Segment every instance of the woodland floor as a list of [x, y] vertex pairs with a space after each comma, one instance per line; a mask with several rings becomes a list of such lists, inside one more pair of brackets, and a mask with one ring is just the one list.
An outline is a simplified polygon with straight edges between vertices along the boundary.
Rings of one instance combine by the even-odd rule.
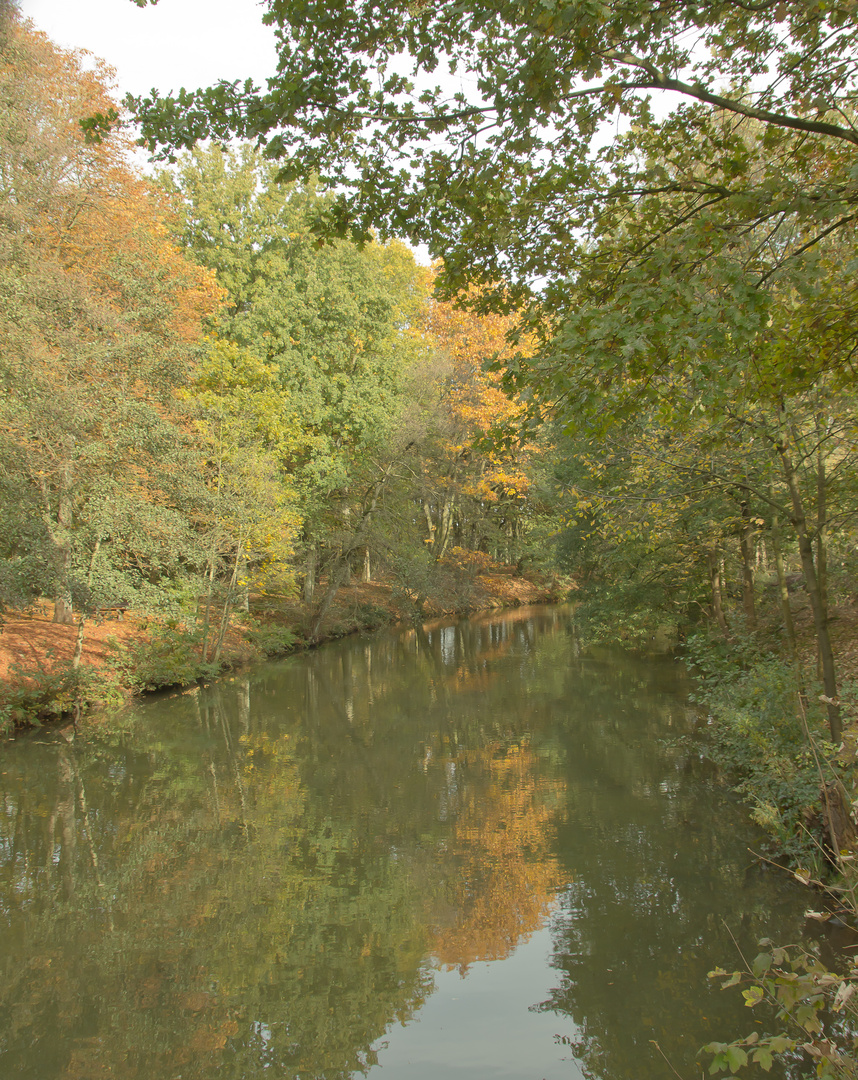
[[[27, 673], [46, 672], [71, 663], [77, 635], [77, 626], [52, 623], [53, 604], [44, 600], [35, 603], [27, 611], [6, 611], [0, 623], [0, 680], [14, 684], [26, 680]], [[390, 584], [383, 581], [364, 583], [356, 582], [339, 591], [319, 635], [320, 642], [366, 628], [368, 615], [376, 626], [393, 623], [408, 617], [398, 604]], [[498, 567], [475, 578], [465, 608], [470, 611], [545, 602], [557, 598], [550, 585], [516, 575], [512, 568]], [[112, 642], [121, 646], [147, 640], [153, 620], [129, 610], [123, 618], [87, 619], [80, 662], [97, 667], [104, 666], [114, 654]], [[309, 607], [297, 600], [284, 598], [268, 603], [265, 620], [295, 628], [299, 641], [312, 613]], [[235, 627], [227, 642], [226, 657], [237, 664], [254, 658], [242, 636], [239, 627]], [[455, 612], [437, 604], [426, 609], [426, 618]]]

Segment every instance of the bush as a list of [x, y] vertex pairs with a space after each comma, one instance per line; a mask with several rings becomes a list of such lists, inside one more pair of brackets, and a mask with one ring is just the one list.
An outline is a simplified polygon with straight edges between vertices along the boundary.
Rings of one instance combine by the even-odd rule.
[[[762, 950], [745, 969], [730, 973], [718, 968], [709, 973], [710, 978], [724, 979], [722, 988], [743, 985], [748, 987], [742, 991], [746, 1006], [752, 1009], [762, 1003], [773, 1006], [785, 1029], [781, 1034], [762, 1038], [755, 1032], [729, 1043], [711, 1042], [702, 1051], [711, 1054], [710, 1075], [722, 1072], [735, 1075], [749, 1064], [758, 1064], [768, 1073], [775, 1058], [794, 1060], [804, 1054], [806, 1063], [813, 1066], [815, 1075], [833, 1080], [855, 1080], [858, 1075], [858, 1008], [854, 994], [858, 988], [858, 967], [853, 961], [844, 971], [832, 971], [813, 953], [797, 947], [774, 947], [770, 940], [764, 939], [759, 943]], [[824, 920], [830, 916], [812, 911], [811, 916]]]
[[125, 695], [115, 672], [81, 664], [77, 669], [67, 665], [50, 668], [25, 669], [14, 664], [10, 669], [8, 682], [0, 685], [0, 734], [10, 734], [16, 727], [38, 726], [45, 721], [67, 715], [79, 716], [82, 712], [93, 707], [116, 707], [122, 703]]
[[389, 625], [391, 621], [390, 613], [383, 606], [370, 602], [357, 603], [351, 612], [357, 627], [361, 630], [376, 630]]
[[[812, 823], [822, 820], [821, 785], [831, 777], [820, 775], [820, 761], [836, 776], [837, 749], [825, 740], [826, 725], [817, 685], [800, 685], [799, 671], [782, 659], [769, 655], [764, 639], [754, 635], [729, 645], [699, 636], [688, 640], [687, 657], [694, 665], [700, 687], [697, 699], [711, 712], [712, 757], [740, 780], [738, 789], [753, 803], [753, 818], [767, 830], [779, 851], [796, 867], [795, 878], [821, 888], [830, 871], [822, 848], [828, 839], [812, 836]], [[737, 1074], [759, 1065], [766, 1073], [779, 1058], [787, 1071], [813, 1069], [814, 1075], [832, 1080], [856, 1080], [858, 1039], [858, 965], [852, 962], [833, 972], [812, 949], [777, 946], [764, 938], [759, 955], [738, 971], [728, 972], [720, 968], [709, 973], [726, 988], [740, 986], [748, 1008], [771, 1006], [783, 1024], [783, 1032], [763, 1038], [755, 1030], [745, 1038], [707, 1044], [702, 1052], [710, 1055], [709, 1074]], [[855, 894], [847, 868], [846, 877], [824, 887], [838, 897], [842, 913], [858, 919]], [[831, 913], [808, 911], [807, 917], [827, 922]], [[851, 705], [852, 687], [847, 687], [845, 697]]]
[[201, 678], [214, 678], [222, 669], [222, 665], [201, 661], [201, 633], [196, 629], [190, 629], [175, 619], [155, 627], [149, 640], [116, 649], [115, 669], [135, 691], [150, 690], [176, 685], [187, 685]]
[[246, 636], [250, 642], [266, 656], [276, 656], [290, 651], [295, 645], [297, 637], [292, 629], [274, 624], [251, 626], [246, 632]]
[[812, 834], [812, 823], [819, 820], [821, 783], [829, 777], [821, 777], [808, 731], [813, 735], [819, 755], [832, 761], [837, 750], [825, 740], [825, 718], [819, 702], [819, 688], [814, 685], [800, 686], [797, 670], [784, 660], [767, 654], [753, 638], [733, 645], [711, 642], [699, 635], [686, 642], [686, 655], [695, 668], [699, 689], [694, 697], [710, 714], [710, 754], [715, 761], [738, 781], [737, 788], [752, 805], [752, 818], [766, 830], [778, 852], [793, 865], [811, 866], [820, 877], [825, 869], [819, 839]]
[[663, 592], [657, 585], [647, 587], [624, 582], [605, 584], [590, 581], [576, 597], [577, 602], [575, 616], [582, 642], [588, 644], [615, 645], [638, 650], [672, 651], [678, 637], [678, 622], [676, 606], [665, 606]]

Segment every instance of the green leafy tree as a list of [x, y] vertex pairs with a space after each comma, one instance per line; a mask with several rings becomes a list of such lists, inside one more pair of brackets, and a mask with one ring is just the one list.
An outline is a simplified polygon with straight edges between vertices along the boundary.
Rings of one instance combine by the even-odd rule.
[[304, 565], [305, 597], [310, 600], [323, 563], [334, 582], [350, 571], [352, 559], [366, 550], [383, 491], [389, 489], [392, 462], [410, 441], [403, 420], [409, 372], [424, 349], [415, 322], [429, 284], [403, 244], [371, 245], [362, 250], [345, 241], [319, 247], [310, 226], [327, 202], [312, 186], [292, 187], [276, 184], [275, 170], [247, 146], [236, 152], [196, 151], [184, 159], [174, 177], [163, 178], [177, 199], [183, 223], [181, 238], [191, 257], [215, 271], [228, 296], [216, 323], [219, 338], [251, 351], [277, 372], [284, 417], [294, 434], [284, 464], [293, 477], [303, 525], [299, 556]]
[[[587, 517], [598, 507], [599, 520], [592, 529], [600, 543], [617, 548], [628, 562], [636, 543], [649, 543], [651, 573], [670, 576], [671, 559], [664, 542], [681, 522], [686, 551], [699, 568], [709, 571], [712, 614], [729, 637], [723, 604], [722, 560], [726, 554], [738, 567], [745, 625], [752, 630], [756, 627], [754, 572], [759, 545], [764, 542], [774, 558], [787, 635], [794, 656], [795, 646], [783, 562], [785, 548], [801, 571], [813, 618], [833, 740], [839, 742], [841, 732], [835, 658], [829, 631], [828, 547], [832, 534], [851, 531], [857, 504], [852, 474], [855, 464], [851, 433], [855, 394], [824, 373], [805, 386], [780, 379], [779, 351], [788, 345], [795, 357], [801, 345], [793, 319], [773, 323], [747, 347], [719, 357], [719, 369], [707, 363], [662, 369], [660, 376], [625, 380], [620, 389], [602, 396], [600, 426], [616, 406], [620, 412], [608, 420], [608, 447], [621, 444], [621, 467], [609, 468], [602, 448], [589, 451], [591, 486], [581, 505]], [[620, 433], [611, 429], [637, 400], [640, 416], [622, 421]], [[670, 582], [674, 591], [682, 576]]]
[[219, 626], [213, 634], [212, 661], [218, 663], [232, 609], [238, 602], [247, 607], [250, 591], [287, 590], [293, 577], [292, 560], [300, 520], [295, 508], [295, 493], [282, 464], [291, 452], [297, 435], [286, 411], [276, 369], [232, 343], [216, 342], [198, 368], [190, 396], [202, 412], [197, 427], [199, 441], [207, 459], [205, 476], [209, 499], [199, 529], [207, 550], [206, 589], [202, 618], [202, 661], [207, 661], [212, 627], [212, 602], [216, 586], [221, 585]]
[[[537, 7], [475, 1], [415, 6], [400, 0], [380, 14], [373, 3], [270, 0], [264, 20], [278, 31], [279, 68], [264, 90], [240, 82], [131, 102], [150, 148], [167, 155], [204, 137], [257, 139], [291, 178], [314, 171], [343, 191], [331, 214], [337, 227], [366, 235], [374, 228], [425, 240], [445, 261], [443, 283], [453, 289], [464, 281], [527, 283], [546, 278], [548, 303], [563, 308], [566, 279], [589, 266], [587, 240], [633, 215], [637, 222], [615, 244], [629, 270], [658, 267], [660, 242], [705, 235], [715, 206], [737, 233], [759, 224], [775, 238], [748, 269], [758, 282], [806, 245], [853, 219], [855, 203], [856, 10], [848, 0], [828, 0], [812, 6], [769, 0], [758, 5], [635, 1], [601, 6], [564, 0]], [[783, 226], [797, 214], [807, 223], [807, 237], [790, 239]], [[663, 120], [653, 108], [653, 94], [679, 106]], [[732, 238], [721, 233], [715, 241], [729, 248]]]

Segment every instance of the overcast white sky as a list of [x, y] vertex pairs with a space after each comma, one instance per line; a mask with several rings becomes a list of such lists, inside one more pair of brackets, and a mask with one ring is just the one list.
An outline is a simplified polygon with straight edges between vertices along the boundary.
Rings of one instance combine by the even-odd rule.
[[139, 8], [129, 0], [19, 0], [20, 12], [62, 48], [85, 48], [116, 68], [119, 97], [128, 92], [144, 94], [154, 87], [164, 92], [210, 85], [223, 77], [230, 80], [251, 77], [263, 87], [265, 78], [275, 72], [277, 57], [273, 32], [260, 21], [265, 8], [255, 0], [160, 0], [156, 7]]

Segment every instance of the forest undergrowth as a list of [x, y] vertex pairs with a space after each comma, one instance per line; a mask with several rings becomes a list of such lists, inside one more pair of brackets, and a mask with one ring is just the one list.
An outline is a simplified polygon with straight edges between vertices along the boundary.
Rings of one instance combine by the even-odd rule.
[[754, 957], [739, 952], [734, 971], [716, 967], [709, 976], [729, 992], [742, 992], [747, 1008], [771, 1008], [783, 1026], [779, 1033], [761, 1039], [756, 1031], [729, 1042], [711, 1042], [702, 1049], [709, 1062], [709, 1074], [743, 1074], [757, 1066], [767, 1073], [779, 1059], [791, 1075], [804, 1076], [809, 1063], [815, 1076], [851, 1080], [858, 1075], [858, 1013], [854, 997], [858, 984], [858, 964], [854, 949], [854, 932], [858, 923], [856, 799], [858, 795], [858, 677], [854, 646], [858, 617], [852, 605], [843, 605], [832, 614], [842, 674], [840, 700], [843, 722], [842, 742], [833, 744], [826, 723], [826, 699], [819, 679], [810, 626], [803, 635], [800, 618], [797, 655], [790, 659], [773, 625], [726, 640], [701, 632], [688, 637], [682, 650], [698, 679], [695, 697], [705, 719], [710, 754], [749, 806], [752, 818], [765, 832], [766, 842], [754, 856], [809, 887], [807, 921], [828, 924], [845, 932], [853, 947], [823, 957], [819, 939], [789, 945], [763, 938]]

